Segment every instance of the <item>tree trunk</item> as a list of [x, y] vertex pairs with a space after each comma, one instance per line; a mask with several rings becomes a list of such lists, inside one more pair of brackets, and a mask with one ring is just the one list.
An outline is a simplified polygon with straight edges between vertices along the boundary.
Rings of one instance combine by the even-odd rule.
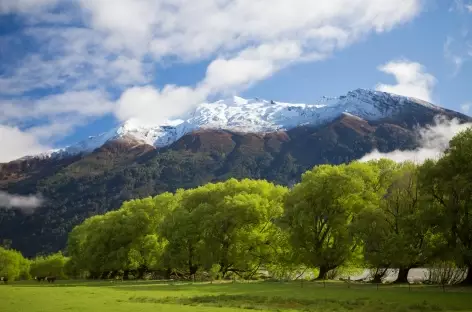
[[319, 269], [319, 274], [317, 278], [315, 279], [318, 280], [325, 280], [327, 275], [329, 271], [329, 269], [327, 267], [323, 266], [322, 265]]
[[137, 277], [137, 279], [143, 279], [144, 277], [144, 275], [147, 271], [148, 270], [146, 266], [144, 265], [143, 265], [139, 267], [137, 271], [138, 272]]
[[411, 268], [400, 268], [399, 271], [398, 276], [395, 282], [393, 282], [399, 284], [402, 283], [408, 283], [408, 275]]
[[172, 270], [169, 268], [165, 271], [165, 279], [167, 280], [171, 279]]
[[198, 269], [198, 266], [196, 266], [190, 265], [189, 268], [189, 273], [192, 277], [193, 276], [197, 273]]
[[123, 280], [129, 280], [129, 270], [124, 270], [123, 276]]
[[467, 274], [465, 279], [460, 283], [463, 285], [472, 286], [472, 265], [469, 265], [467, 269]]
[[379, 284], [383, 283], [382, 282], [382, 279], [383, 275], [379, 274], [375, 274], [373, 278], [372, 283]]
[[118, 272], [119, 271], [116, 270], [112, 271], [109, 278], [111, 279], [115, 279], [118, 274]]
[[103, 271], [100, 277], [100, 279], [107, 279], [110, 273], [110, 271], [105, 271], [104, 273]]
[[99, 279], [97, 278], [101, 275], [100, 274], [99, 272], [95, 272], [91, 271], [89, 274], [89, 279]]

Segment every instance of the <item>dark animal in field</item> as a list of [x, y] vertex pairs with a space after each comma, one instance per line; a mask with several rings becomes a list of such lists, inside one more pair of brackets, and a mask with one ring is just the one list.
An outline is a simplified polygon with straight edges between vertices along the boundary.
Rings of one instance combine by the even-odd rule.
[[7, 284], [8, 280], [8, 277], [0, 277], [0, 281], [3, 281], [4, 284]]
[[54, 283], [56, 279], [56, 277], [54, 276], [50, 277], [47, 277], [45, 278], [48, 283]]
[[40, 276], [38, 277], [38, 276], [34, 278], [39, 282], [47, 280], [46, 279], [46, 277], [44, 276]]

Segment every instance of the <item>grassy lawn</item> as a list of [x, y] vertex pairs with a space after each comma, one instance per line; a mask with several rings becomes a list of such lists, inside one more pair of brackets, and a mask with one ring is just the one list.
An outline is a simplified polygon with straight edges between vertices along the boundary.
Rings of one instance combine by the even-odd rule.
[[0, 312], [26, 312], [95, 311], [176, 311], [218, 311], [222, 312], [251, 310], [286, 311], [351, 311], [357, 312], [392, 311], [472, 311], [472, 291], [456, 288], [448, 288], [444, 294], [442, 289], [434, 287], [383, 286], [378, 288], [372, 285], [352, 285], [349, 289], [345, 283], [327, 283], [326, 287], [321, 283], [301, 283], [270, 283], [180, 284], [171, 285], [157, 282], [90, 282], [60, 281], [54, 285], [40, 284], [36, 282], [16, 283], [9, 285], [0, 285]]

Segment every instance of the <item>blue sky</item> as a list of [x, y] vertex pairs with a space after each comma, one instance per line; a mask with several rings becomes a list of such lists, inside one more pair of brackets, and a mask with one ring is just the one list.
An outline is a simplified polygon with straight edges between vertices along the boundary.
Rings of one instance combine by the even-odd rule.
[[323, 1], [301, 0], [271, 0], [271, 6], [265, 0], [180, 0], [2, 0], [0, 6], [0, 136], [4, 148], [0, 154], [0, 162], [66, 145], [99, 133], [130, 118], [138, 119], [145, 123], [158, 123], [189, 110], [197, 103], [237, 94], [247, 98], [256, 97], [291, 102], [315, 103], [321, 96], [338, 96], [356, 88], [371, 88], [420, 98], [448, 108], [468, 113], [472, 100], [471, 84], [472, 70], [472, 0], [335, 0]]

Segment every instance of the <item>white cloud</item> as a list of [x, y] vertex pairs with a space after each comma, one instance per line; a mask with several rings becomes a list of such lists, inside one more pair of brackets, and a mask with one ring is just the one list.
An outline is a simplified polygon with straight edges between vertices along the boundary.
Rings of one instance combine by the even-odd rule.
[[[105, 92], [98, 90], [89, 91], [72, 91], [65, 93], [47, 96], [37, 100], [25, 98], [8, 101], [0, 101], [0, 142], [2, 142], [2, 149], [0, 153], [0, 163], [10, 161], [26, 155], [31, 155], [47, 151], [49, 149], [45, 143], [64, 138], [76, 127], [85, 123], [91, 118], [95, 118], [111, 112], [114, 108], [114, 104], [107, 96]], [[26, 130], [21, 130], [14, 125], [23, 125]], [[35, 126], [25, 127], [31, 123]]]
[[165, 86], [161, 91], [151, 86], [137, 87], [131, 88], [125, 91], [117, 102], [116, 111], [117, 117], [121, 120], [134, 119], [138, 119], [142, 122], [146, 123], [153, 124], [165, 121], [171, 117], [177, 115], [184, 113], [191, 107], [197, 103], [202, 101], [206, 98], [207, 94], [205, 90], [198, 88], [195, 89], [186, 87], [181, 87], [170, 85]]
[[38, 27], [25, 30], [25, 39], [31, 42], [23, 44], [35, 44], [38, 48], [21, 60], [21, 66], [10, 68], [0, 78], [0, 87], [1, 93], [11, 96], [19, 95], [32, 90], [42, 90], [52, 88], [59, 88], [68, 90], [84, 90], [109, 85], [125, 87], [149, 82], [149, 70], [148, 63], [120, 51], [109, 50], [103, 43], [104, 39], [100, 33], [91, 29], [72, 27], [44, 28]]
[[248, 48], [244, 50], [235, 57], [228, 59], [217, 59], [208, 66], [206, 77], [203, 84], [208, 85], [210, 89], [218, 91], [244, 86], [249, 83], [258, 81], [265, 78], [282, 67], [288, 62], [301, 58], [303, 53], [302, 48], [298, 42], [294, 41], [286, 41], [284, 42], [263, 44], [253, 48]]
[[383, 91], [416, 98], [429, 102], [433, 102], [432, 97], [433, 89], [436, 83], [435, 77], [425, 71], [424, 66], [419, 63], [401, 60], [393, 61], [379, 67], [379, 70], [387, 74], [394, 75], [397, 83], [395, 85], [383, 84], [378, 84], [375, 88], [379, 91]]
[[32, 213], [35, 209], [40, 207], [43, 203], [42, 197], [35, 195], [31, 195], [25, 196], [15, 195], [0, 191], [0, 208], [11, 209], [18, 209], [26, 213]]
[[412, 150], [407, 150], [405, 151], [397, 150], [387, 153], [380, 153], [377, 149], [361, 158], [361, 161], [367, 161], [384, 158], [391, 159], [397, 162], [412, 161], [418, 163], [422, 163], [428, 159], [436, 159], [440, 158], [448, 147], [451, 139], [460, 132], [463, 131], [472, 126], [472, 123], [460, 124], [457, 119], [449, 120], [442, 117], [438, 117], [433, 125], [423, 128], [417, 130], [419, 148]]
[[40, 144], [37, 139], [33, 134], [21, 131], [21, 130], [15, 127], [11, 127], [3, 125], [0, 125], [0, 141], [2, 145], [0, 156], [0, 163], [10, 161], [22, 157], [26, 155], [31, 155], [40, 153], [48, 150], [48, 147]]
[[111, 112], [114, 107], [113, 102], [108, 99], [108, 95], [104, 92], [100, 90], [89, 90], [87, 91], [71, 91], [64, 93], [49, 95], [36, 100], [29, 98], [24, 98], [8, 101], [4, 100], [0, 100], [0, 105], [2, 108], [0, 115], [0, 122], [7, 123], [16, 123], [36, 121], [47, 119], [51, 122], [57, 123], [62, 122], [81, 119], [89, 117], [97, 117]]
[[[19, 57], [8, 67], [2, 69], [0, 77], [0, 96], [11, 98], [15, 104], [20, 103], [20, 107], [9, 107], [9, 117], [0, 115], [0, 120], [9, 125], [21, 119], [42, 118], [49, 121], [31, 129], [31, 133], [36, 133], [39, 139], [48, 137], [47, 132], [53, 129], [66, 133], [90, 117], [97, 117], [110, 111], [110, 104], [95, 105], [93, 101], [80, 96], [84, 92], [99, 88], [117, 90], [121, 95], [112, 108], [118, 119], [137, 118], [151, 122], [182, 113], [208, 96], [217, 93], [239, 91], [295, 62], [320, 60], [374, 32], [381, 33], [408, 22], [420, 13], [423, 0], [336, 0], [324, 1], [302, 0], [273, 0], [269, 2], [265, 0], [122, 0], [118, 1], [104, 0], [2, 0], [0, 12], [15, 12], [27, 18], [31, 25], [20, 37], [15, 34], [13, 40], [35, 48], [29, 55]], [[158, 74], [153, 71], [169, 59], [179, 62], [193, 62], [204, 59], [210, 62], [204, 79], [193, 86], [156, 86], [151, 83]], [[32, 90], [64, 90], [64, 96], [49, 97], [29, 103], [23, 102], [23, 95]], [[56, 4], [61, 4], [61, 14], [49, 9]], [[75, 18], [74, 28], [66, 23], [68, 18]], [[56, 118], [61, 113], [69, 116], [68, 121]], [[55, 25], [51, 27], [39, 22], [45, 20]]]
[[52, 116], [64, 114], [78, 114], [84, 116], [99, 116], [108, 113], [113, 109], [112, 102], [107, 98], [107, 94], [99, 90], [92, 90], [88, 91], [72, 91], [65, 93], [47, 96], [35, 101], [32, 113], [37, 116]]
[[464, 113], [468, 114], [470, 111], [470, 109], [472, 105], [472, 103], [468, 102], [466, 103], [465, 103], [461, 105], [461, 109]]
[[0, 13], [14, 13], [18, 12], [22, 13], [33, 12], [38, 13], [39, 11], [43, 11], [48, 9], [52, 7], [57, 4], [61, 0], [2, 0], [0, 3]]

